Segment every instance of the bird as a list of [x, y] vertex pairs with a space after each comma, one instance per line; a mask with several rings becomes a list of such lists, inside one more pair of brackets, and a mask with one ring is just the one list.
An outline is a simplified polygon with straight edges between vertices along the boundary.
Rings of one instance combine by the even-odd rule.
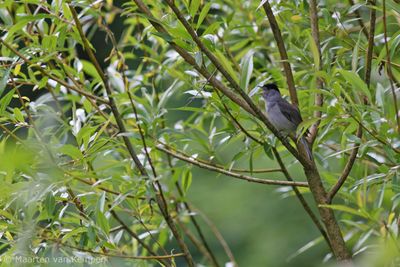
[[308, 158], [311, 160], [313, 159], [311, 150], [308, 142], [305, 137], [308, 133], [308, 129], [304, 135], [300, 136], [296, 133], [299, 124], [303, 121], [299, 110], [296, 106], [289, 103], [282, 97], [277, 85], [274, 83], [268, 83], [261, 86], [263, 91], [262, 94], [266, 104], [267, 117], [274, 127], [279, 131], [287, 136], [290, 136], [294, 138], [303, 145], [307, 153]]

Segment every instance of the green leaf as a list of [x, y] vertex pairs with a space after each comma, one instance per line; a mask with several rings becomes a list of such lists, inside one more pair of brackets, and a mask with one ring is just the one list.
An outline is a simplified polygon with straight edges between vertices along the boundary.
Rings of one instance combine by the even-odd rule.
[[310, 48], [313, 56], [314, 62], [314, 66], [315, 70], [319, 70], [320, 66], [320, 60], [318, 48], [313, 38], [312, 38], [311, 34], [309, 34], [309, 38]]
[[66, 144], [62, 146], [59, 149], [60, 152], [70, 157], [74, 160], [79, 159], [81, 159], [83, 156], [82, 152], [75, 146], [74, 146], [70, 144]]
[[335, 205], [319, 205], [320, 207], [324, 207], [329, 208], [335, 210], [341, 211], [355, 215], [368, 219], [370, 218], [369, 214], [367, 212], [354, 209], [344, 205], [333, 204]]
[[200, 4], [200, 0], [192, 0], [189, 8], [189, 11], [192, 18], [196, 15], [197, 11], [199, 8]]
[[221, 23], [222, 25], [222, 22], [218, 21], [213, 23], [208, 27], [207, 28], [203, 33], [202, 36], [204, 36], [208, 34], [213, 34], [219, 27]]
[[248, 87], [249, 83], [253, 70], [253, 52], [251, 49], [243, 58], [241, 64], [240, 83], [240, 87], [246, 92], [248, 92]]
[[97, 210], [96, 215], [96, 222], [99, 227], [108, 235], [110, 230], [109, 223], [103, 212], [102, 212], [99, 210]]
[[14, 110], [14, 114], [15, 118], [18, 122], [25, 122], [24, 116], [23, 115], [19, 108], [14, 108], [13, 112]]
[[5, 88], [6, 88], [7, 82], [8, 79], [11, 71], [11, 68], [6, 68], [8, 69], [1, 69], [0, 72], [1, 75], [0, 80], [0, 97], [1, 97], [3, 93]]
[[346, 81], [350, 82], [355, 93], [359, 92], [361, 91], [370, 101], [371, 99], [371, 94], [367, 86], [363, 80], [355, 73], [343, 69], [339, 69], [338, 71], [343, 77]]
[[265, 154], [269, 157], [267, 158], [274, 159], [274, 154], [273, 156], [272, 148], [268, 143], [264, 143], [263, 146], [263, 147]]
[[212, 3], [210, 2], [208, 2], [202, 9], [197, 22], [196, 29], [197, 30], [201, 25], [203, 21], [207, 15], [210, 9]]
[[187, 170], [187, 171], [183, 173], [182, 180], [182, 186], [184, 190], [185, 194], [187, 192], [192, 182], [192, 174], [191, 170]]
[[230, 61], [226, 58], [224, 54], [218, 50], [217, 51], [216, 49], [215, 54], [225, 69], [233, 79], [237, 82], [238, 82], [237, 74], [236, 73], [233, 69]]
[[104, 190], [98, 202], [98, 206], [99, 212], [100, 210], [103, 214], [104, 213], [106, 200], [106, 193]]
[[49, 215], [53, 215], [55, 208], [55, 199], [52, 193], [51, 192], [47, 194], [45, 202], [44, 202], [46, 210]]
[[94, 65], [90, 62], [86, 60], [80, 59], [81, 62], [83, 66], [83, 71], [90, 76], [100, 81], [101, 79]]

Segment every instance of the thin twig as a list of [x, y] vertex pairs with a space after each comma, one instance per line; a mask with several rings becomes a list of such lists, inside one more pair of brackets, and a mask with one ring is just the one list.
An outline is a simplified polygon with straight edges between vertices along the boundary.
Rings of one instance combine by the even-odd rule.
[[265, 1], [263, 7], [268, 18], [269, 23], [279, 50], [281, 60], [284, 70], [289, 91], [291, 100], [293, 104], [298, 105], [298, 99], [294, 81], [293, 74], [291, 68], [286, 50], [284, 43], [279, 26], [273, 13], [269, 1]]
[[[294, 191], [296, 196], [300, 202], [302, 206], [309, 216], [327, 243], [329, 247], [331, 247], [330, 242], [325, 230], [324, 229], [319, 220], [311, 209], [307, 202], [297, 187], [293, 186], [292, 187], [293, 191]], [[294, 181], [293, 179], [286, 168], [284, 163], [281, 158], [279, 153], [275, 147], [273, 147], [272, 150], [275, 157], [283, 172], [285, 176], [288, 181]]]
[[[254, 103], [251, 99], [235, 80], [228, 72], [223, 66], [221, 62], [217, 58], [202, 42], [194, 30], [184, 16], [176, 6], [172, 0], [166, 0], [167, 3], [173, 11], [178, 19], [182, 24], [191, 36], [193, 40], [204, 54], [209, 58], [214, 65], [220, 72], [229, 82], [234, 90], [242, 97], [253, 112], [273, 133], [291, 153], [295, 157], [305, 166], [309, 166], [311, 161], [305, 156], [300, 156], [298, 152], [289, 142], [271, 123], [265, 115]], [[135, 0], [136, 2], [141, 0]]]
[[247, 181], [256, 183], [273, 185], [290, 186], [308, 187], [308, 184], [305, 182], [295, 182], [285, 181], [266, 179], [257, 178], [241, 174], [239, 174], [223, 169], [210, 165], [204, 163], [196, 160], [192, 158], [187, 157], [175, 152], [168, 149], [160, 145], [161, 146], [157, 146], [157, 149], [166, 153], [176, 158], [197, 166], [206, 169], [224, 174], [229, 176]]
[[400, 135], [400, 119], [399, 110], [397, 102], [397, 98], [393, 81], [394, 81], [393, 77], [394, 77], [392, 72], [391, 63], [390, 65], [391, 59], [390, 52], [387, 39], [387, 32], [386, 11], [386, 1], [384, 0], [382, 1], [383, 7], [383, 23], [384, 37], [384, 41], [385, 45], [387, 62], [388, 62], [387, 68], [387, 72], [389, 79], [392, 94], [395, 112], [395, 114], [397, 125], [397, 130]]
[[[376, 9], [371, 7], [370, 12], [370, 30], [368, 34], [368, 44], [366, 56], [365, 81], [368, 87], [370, 87], [372, 60], [374, 44], [374, 39], [376, 19]], [[331, 203], [334, 197], [343, 185], [347, 179], [351, 171], [357, 157], [360, 145], [356, 143], [353, 146], [351, 153], [347, 162], [343, 170], [341, 175], [336, 183], [329, 192], [327, 196], [327, 202]], [[356, 136], [361, 140], [363, 133], [363, 126], [361, 122], [360, 122], [357, 129]], [[367, 98], [363, 95], [363, 102], [366, 106], [368, 103]], [[375, 0], [370, 0], [368, 4], [375, 6]]]

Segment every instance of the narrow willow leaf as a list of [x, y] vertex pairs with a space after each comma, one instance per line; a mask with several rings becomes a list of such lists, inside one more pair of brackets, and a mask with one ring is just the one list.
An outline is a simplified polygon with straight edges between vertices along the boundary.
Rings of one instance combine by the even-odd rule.
[[191, 170], [187, 170], [186, 173], [185, 171], [182, 177], [182, 186], [184, 190], [185, 194], [187, 192], [192, 182], [192, 174]]
[[199, 8], [200, 4], [200, 0], [192, 0], [189, 8], [189, 11], [192, 18], [195, 16]]
[[371, 94], [367, 86], [363, 80], [355, 73], [347, 70], [341, 69], [338, 70], [338, 71], [343, 77], [346, 81], [350, 82], [350, 83], [352, 86], [354, 91], [363, 93], [370, 101], [371, 97]]
[[98, 209], [96, 216], [96, 222], [99, 227], [108, 235], [110, 230], [109, 223], [103, 212], [102, 212], [99, 210]]
[[241, 64], [240, 83], [240, 87], [246, 92], [248, 92], [248, 87], [249, 83], [253, 70], [253, 52], [251, 49], [244, 57], [242, 60]]
[[320, 64], [320, 60], [319, 53], [317, 45], [311, 35], [312, 34], [309, 34], [309, 38], [310, 48], [313, 56], [314, 62], [314, 66], [315, 70], [319, 70]]
[[370, 218], [369, 214], [364, 211], [357, 210], [353, 208], [344, 205], [340, 205], [336, 204], [334, 205], [319, 205], [320, 207], [324, 207], [329, 208], [335, 210], [341, 211], [355, 215], [362, 217], [367, 219]]
[[59, 149], [60, 152], [70, 157], [72, 158], [70, 159], [76, 160], [82, 158], [83, 156], [82, 152], [75, 146], [70, 144], [66, 144], [62, 146]]
[[0, 70], [1, 71], [0, 75], [1, 73], [0, 82], [0, 98], [3, 92], [6, 87], [7, 83], [10, 73], [11, 69], [8, 69], [4, 70]]
[[224, 67], [236, 82], [238, 82], [237, 74], [235, 72], [232, 67], [231, 62], [227, 59], [223, 53], [218, 50], [217, 49], [215, 54], [220, 61]]
[[201, 25], [203, 21], [207, 15], [210, 9], [212, 3], [210, 2], [206, 4], [202, 9], [197, 22], [196, 29], [197, 30]]

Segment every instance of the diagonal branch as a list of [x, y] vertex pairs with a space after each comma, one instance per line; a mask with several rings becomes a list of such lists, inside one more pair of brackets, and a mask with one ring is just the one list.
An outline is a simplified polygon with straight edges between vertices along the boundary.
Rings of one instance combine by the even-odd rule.
[[[191, 36], [194, 41], [200, 49], [211, 61], [214, 65], [229, 82], [232, 87], [245, 101], [252, 111], [267, 127], [282, 143], [292, 154], [294, 156], [301, 162], [303, 166], [309, 166], [310, 162], [305, 154], [300, 156], [296, 149], [291, 145], [287, 139], [283, 137], [281, 133], [274, 127], [265, 115], [254, 103], [248, 95], [242, 90], [237, 82], [233, 78], [225, 69], [222, 64], [216, 57], [201, 41], [197, 34], [189, 23], [184, 16], [171, 0], [166, 0], [167, 3], [171, 8], [179, 20]], [[141, 2], [141, 0], [135, 0], [135, 2]]]
[[[113, 92], [105, 75], [98, 61], [90, 47], [89, 41], [87, 39], [84, 33], [76, 12], [70, 3], [69, 8], [72, 14], [75, 24], [83, 43], [84, 48], [96, 70], [100, 76], [108, 96], [109, 96], [109, 101], [110, 107], [120, 131], [124, 133], [127, 132], [124, 124], [114, 99]], [[187, 246], [181, 236], [172, 218], [168, 212], [168, 208], [167, 204], [165, 200], [161, 194], [161, 187], [157, 188], [153, 182], [153, 187], [156, 193], [156, 201], [159, 208], [171, 231], [177, 241], [179, 246], [183, 252], [188, 266], [193, 267], [195, 266], [193, 259]], [[132, 144], [127, 136], [123, 135], [122, 137], [126, 147], [132, 159], [135, 163], [141, 174], [146, 177], [149, 177], [149, 175], [144, 167], [140, 161], [135, 151]]]
[[264, 2], [263, 7], [268, 18], [273, 34], [277, 44], [281, 59], [284, 70], [289, 91], [291, 100], [293, 104], [298, 105], [298, 100], [297, 93], [295, 88], [295, 84], [291, 68], [286, 50], [282, 36], [277, 22], [275, 16], [274, 16], [270, 5], [268, 1]]

